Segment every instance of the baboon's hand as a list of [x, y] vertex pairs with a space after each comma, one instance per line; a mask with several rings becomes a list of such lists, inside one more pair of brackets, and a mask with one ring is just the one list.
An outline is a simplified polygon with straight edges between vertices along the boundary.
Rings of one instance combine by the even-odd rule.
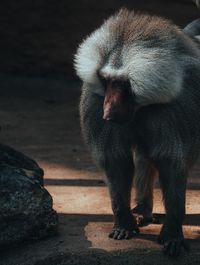
[[178, 257], [180, 254], [182, 249], [189, 251], [190, 249], [189, 245], [185, 240], [183, 236], [183, 234], [177, 235], [173, 237], [174, 236], [169, 235], [168, 230], [164, 228], [162, 228], [161, 232], [158, 238], [158, 243], [163, 245], [163, 250], [164, 254], [165, 254], [172, 257]]
[[129, 239], [133, 237], [135, 237], [133, 236], [139, 233], [139, 228], [136, 226], [135, 228], [131, 230], [127, 230], [123, 228], [118, 228], [120, 227], [116, 228], [114, 227], [112, 231], [109, 235], [109, 238], [112, 238], [116, 240]]
[[163, 251], [164, 253], [165, 254], [172, 257], [178, 257], [180, 255], [182, 248], [188, 252], [190, 249], [189, 245], [185, 240], [184, 238], [175, 238], [168, 241], [165, 241], [163, 245], [164, 245]]

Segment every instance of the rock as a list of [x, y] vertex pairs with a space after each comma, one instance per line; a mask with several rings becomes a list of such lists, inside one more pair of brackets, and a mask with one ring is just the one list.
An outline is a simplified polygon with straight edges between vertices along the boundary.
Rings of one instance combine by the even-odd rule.
[[21, 153], [11, 148], [4, 145], [0, 145], [0, 249], [26, 240], [42, 238], [56, 233], [58, 222], [57, 213], [52, 208], [52, 197], [43, 186], [43, 171], [37, 164], [37, 163]]
[[28, 177], [35, 181], [38, 181], [43, 187], [43, 177], [44, 173], [42, 169], [38, 166], [36, 162], [20, 152], [15, 150], [12, 148], [2, 144], [0, 144], [0, 161], [9, 166], [12, 167], [16, 168]]

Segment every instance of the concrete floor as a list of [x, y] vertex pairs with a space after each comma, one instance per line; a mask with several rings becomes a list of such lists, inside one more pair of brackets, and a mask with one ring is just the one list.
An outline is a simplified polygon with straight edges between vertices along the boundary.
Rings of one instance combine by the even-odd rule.
[[[112, 226], [112, 215], [108, 191], [103, 180], [103, 175], [94, 165], [82, 141], [79, 125], [78, 104], [80, 92], [80, 84], [76, 81], [67, 79], [61, 75], [56, 77], [29, 77], [9, 75], [0, 75], [0, 121], [1, 126], [0, 141], [13, 147], [25, 153], [35, 159], [45, 171], [45, 186], [52, 195], [54, 200], [54, 208], [58, 212], [60, 223], [58, 235], [52, 238], [48, 238], [39, 242], [27, 242], [15, 249], [9, 249], [0, 254], [0, 265], [39, 265], [46, 264], [50, 265], [71, 264], [121, 264], [200, 264], [200, 202], [199, 198], [200, 180], [200, 161], [196, 164], [189, 179], [187, 194], [187, 215], [184, 227], [185, 237], [190, 241], [192, 250], [190, 254], [183, 253], [182, 257], [177, 261], [173, 261], [162, 255], [160, 246], [156, 242], [156, 238], [162, 225], [154, 224], [141, 228], [141, 234], [135, 238], [125, 241], [115, 241], [106, 237]], [[160, 189], [156, 186], [154, 201], [154, 211], [162, 220], [164, 211]]]

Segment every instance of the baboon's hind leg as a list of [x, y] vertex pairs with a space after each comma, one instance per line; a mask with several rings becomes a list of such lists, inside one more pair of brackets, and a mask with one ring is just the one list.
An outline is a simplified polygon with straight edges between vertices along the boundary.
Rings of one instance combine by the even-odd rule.
[[135, 153], [135, 170], [136, 168], [134, 180], [135, 186], [136, 198], [135, 196], [136, 207], [132, 209], [133, 214], [136, 216], [137, 222], [139, 226], [141, 226], [155, 221], [157, 220], [153, 219], [152, 213], [153, 207], [153, 192], [154, 182], [157, 172], [155, 168], [145, 156], [137, 151]]

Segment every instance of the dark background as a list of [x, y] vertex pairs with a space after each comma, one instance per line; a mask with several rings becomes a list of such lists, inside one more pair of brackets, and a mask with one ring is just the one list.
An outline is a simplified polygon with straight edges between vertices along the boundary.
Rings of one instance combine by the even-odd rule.
[[[192, 0], [137, 0], [103, 0], [99, 1], [89, 0], [0, 0], [0, 128], [0, 141], [26, 153], [41, 163], [45, 162], [44, 168], [47, 172], [46, 164], [54, 164], [76, 169], [97, 171], [90, 158], [88, 151], [83, 144], [79, 124], [79, 110], [78, 110], [81, 86], [73, 68], [73, 58], [79, 43], [111, 14], [123, 6], [133, 9], [137, 12], [146, 12], [163, 16], [171, 19], [177, 24], [182, 27], [200, 16], [200, 12]], [[197, 164], [192, 176], [198, 175], [200, 168]]]
[[123, 6], [138, 11], [142, 11], [163, 16], [169, 18], [182, 27], [200, 15], [199, 11], [191, 0], [134, 0], [102, 0], [100, 1], [88, 0], [1, 0], [0, 5], [0, 73], [30, 75], [44, 75], [63, 74], [69, 77], [74, 77], [73, 62], [73, 56], [78, 45], [84, 37], [100, 25], [109, 15]]
[[[84, 264], [108, 264], [108, 257], [111, 261], [110, 264], [119, 263], [120, 254], [124, 264], [160, 264], [168, 264], [166, 257], [161, 258], [160, 251], [155, 255], [151, 250], [155, 251], [159, 247], [155, 243], [155, 237], [159, 232], [160, 226], [156, 225], [152, 231], [144, 228], [144, 239], [123, 242], [115, 244], [107, 239], [107, 234], [112, 226], [111, 222], [112, 218], [108, 191], [102, 182], [103, 173], [98, 171], [91, 159], [90, 155], [82, 140], [79, 122], [79, 113], [80, 83], [76, 77], [73, 68], [73, 57], [78, 45], [84, 37], [96, 28], [111, 14], [123, 6], [133, 9], [163, 16], [169, 18], [182, 27], [200, 16], [200, 11], [191, 0], [151, 0], [129, 0], [125, 1], [119, 0], [5, 0], [0, 0], [0, 142], [8, 145], [24, 153], [34, 159], [44, 170], [45, 186], [52, 195], [54, 203], [54, 209], [59, 212], [60, 224], [60, 235], [34, 244], [25, 244], [19, 249], [13, 249], [0, 255], [0, 264], [12, 265], [35, 264], [34, 260], [42, 260], [51, 255], [53, 261], [38, 264], [61, 264], [55, 260], [58, 253], [68, 253], [66, 257], [67, 262], [71, 254], [78, 259], [77, 265], [82, 261], [81, 251], [91, 251], [86, 255]], [[192, 245], [193, 252], [188, 258], [184, 256], [180, 263], [189, 265], [199, 264], [200, 243], [198, 226], [200, 222], [198, 194], [200, 189], [200, 161], [197, 161], [188, 181], [187, 204], [188, 222], [187, 237], [195, 239]], [[155, 212], [163, 213], [162, 198], [160, 191], [156, 189], [154, 198]], [[108, 249], [113, 246], [113, 252], [104, 252], [103, 256], [98, 254], [101, 250]], [[88, 223], [92, 225], [88, 229]]]

